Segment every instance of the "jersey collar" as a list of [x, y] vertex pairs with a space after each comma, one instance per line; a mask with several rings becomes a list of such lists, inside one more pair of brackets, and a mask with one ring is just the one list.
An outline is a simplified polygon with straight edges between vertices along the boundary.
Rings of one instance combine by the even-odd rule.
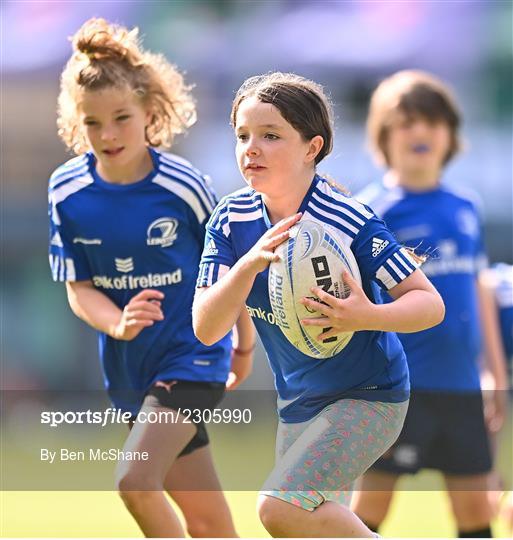
[[105, 181], [97, 172], [96, 163], [96, 158], [92, 152], [88, 152], [89, 166], [89, 170], [96, 184], [102, 187], [110, 190], [125, 191], [139, 188], [144, 185], [152, 181], [158, 171], [159, 161], [158, 157], [160, 153], [148, 146], [148, 150], [153, 164], [153, 170], [148, 173], [145, 177], [135, 182], [127, 184], [117, 184]]
[[[310, 186], [301, 203], [297, 212], [304, 213], [308, 206], [313, 192], [318, 183], [323, 180], [316, 174], [315, 175]], [[268, 229], [272, 227], [273, 225], [270, 220], [267, 209], [262, 198], [260, 194], [259, 195], [260, 199], [263, 213], [263, 217], [265, 224]]]

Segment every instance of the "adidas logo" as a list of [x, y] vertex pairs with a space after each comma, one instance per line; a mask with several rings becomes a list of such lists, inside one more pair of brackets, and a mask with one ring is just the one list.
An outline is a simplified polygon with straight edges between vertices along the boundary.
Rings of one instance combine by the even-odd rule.
[[218, 254], [218, 250], [213, 239], [211, 239], [208, 243], [206, 247], [205, 253], [204, 253], [206, 256], [211, 255], [211, 256], [216, 255]]
[[131, 257], [125, 259], [115, 258], [115, 266], [117, 271], [121, 272], [126, 273], [130, 272], [134, 270], [134, 267], [133, 258]]
[[387, 240], [382, 240], [378, 238], [374, 237], [372, 241], [372, 257], [376, 257], [389, 245], [389, 241]]

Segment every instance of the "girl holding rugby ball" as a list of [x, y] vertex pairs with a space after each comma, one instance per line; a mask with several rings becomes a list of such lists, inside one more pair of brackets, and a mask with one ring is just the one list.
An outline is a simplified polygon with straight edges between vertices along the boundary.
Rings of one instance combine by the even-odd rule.
[[[324, 315], [302, 323], [319, 327], [320, 340], [327, 338], [321, 328], [332, 327], [331, 333], [351, 331], [356, 332], [343, 350], [328, 360], [311, 359], [293, 347], [278, 327], [265, 318], [254, 320], [275, 376], [280, 421], [277, 434], [276, 465], [260, 493], [258, 511], [265, 528], [275, 537], [373, 537], [373, 533], [346, 507], [353, 483], [394, 442], [402, 427], [408, 404], [409, 383], [406, 359], [401, 345], [393, 331], [414, 332], [437, 325], [444, 317], [444, 303], [408, 252], [404, 250], [370, 209], [351, 198], [316, 173], [316, 165], [331, 151], [333, 135], [331, 107], [320, 85], [293, 74], [273, 73], [248, 79], [237, 92], [230, 117], [237, 137], [236, 158], [247, 186], [222, 200], [207, 224], [206, 242], [214, 242], [216, 250], [206, 249], [202, 257], [193, 312], [193, 323], [196, 336], [207, 345], [225, 337], [245, 306], [271, 312], [268, 291], [268, 265], [278, 257], [273, 250], [288, 238], [288, 229], [302, 218], [328, 224], [345, 237], [360, 268], [362, 288], [347, 273], [344, 277], [352, 291], [348, 299], [336, 299], [318, 288], [311, 290], [320, 301], [305, 297], [304, 304]], [[379, 303], [379, 287], [388, 291], [395, 301], [385, 306]], [[377, 237], [386, 245], [378, 254], [372, 245]]]

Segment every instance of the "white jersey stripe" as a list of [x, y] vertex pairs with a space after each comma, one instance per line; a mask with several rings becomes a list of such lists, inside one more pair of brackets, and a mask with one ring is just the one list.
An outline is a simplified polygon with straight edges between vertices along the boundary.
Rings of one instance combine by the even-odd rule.
[[203, 281], [205, 284], [209, 284], [208, 277], [210, 270], [210, 266], [214, 263], [209, 263], [204, 265], [203, 280]]
[[66, 171], [62, 171], [62, 174], [52, 175], [49, 184], [49, 189], [53, 189], [57, 186], [67, 181], [68, 180], [82, 176], [88, 172], [89, 169], [87, 161], [82, 166], [78, 166], [75, 168]]
[[212, 201], [211, 201], [197, 179], [193, 178], [189, 174], [181, 172], [176, 169], [172, 169], [160, 163], [159, 172], [164, 176], [169, 177], [176, 181], [180, 180], [188, 185], [196, 194], [198, 198], [204, 206], [207, 212], [210, 214], [216, 204]]
[[210, 190], [202, 174], [189, 163], [185, 162], [181, 163], [166, 159], [163, 155], [160, 161], [161, 165], [167, 165], [172, 168], [178, 173], [180, 172], [187, 175], [192, 181], [198, 185], [199, 191], [207, 197], [212, 207], [216, 206], [216, 202], [213, 194]]
[[409, 263], [413, 269], [416, 269], [420, 267], [421, 263], [416, 261], [411, 255], [405, 248], [401, 248], [400, 250], [400, 254], [403, 258], [404, 260], [403, 262], [407, 267]]
[[69, 258], [65, 258], [66, 266], [66, 281], [74, 281], [76, 280], [76, 276], [75, 267], [73, 259]]
[[255, 198], [254, 194], [250, 194], [248, 195], [242, 195], [235, 197], [229, 196], [223, 199], [218, 206], [214, 212], [212, 219], [212, 224], [221, 221], [227, 215], [233, 205], [242, 209], [246, 209], [251, 208], [254, 204], [256, 209], [262, 206], [259, 200]]
[[263, 213], [261, 207], [254, 210], [254, 211], [245, 213], [237, 212], [228, 212], [228, 219], [224, 223], [220, 220], [214, 228], [218, 230], [222, 229], [224, 235], [228, 238], [230, 234], [230, 223], [239, 222], [254, 221], [263, 217]]
[[59, 279], [59, 275], [60, 263], [61, 259], [60, 256], [56, 256], [54, 257], [53, 266], [53, 274], [55, 277], [55, 281], [58, 281]]
[[[218, 214], [215, 220], [218, 224], [225, 220], [228, 215], [234, 210], [234, 212], [241, 211], [240, 213], [251, 213], [262, 208], [258, 205], [248, 205], [244, 206], [240, 205], [231, 205], [227, 207], [222, 209]], [[251, 212], [246, 212], [249, 210]]]
[[252, 208], [253, 205], [232, 203], [232, 205], [231, 203], [227, 209], [231, 210], [238, 209], [244, 210], [253, 209], [255, 210], [261, 207], [258, 203], [254, 203], [254, 208]]
[[72, 170], [75, 170], [82, 167], [84, 164], [88, 163], [89, 159], [88, 154], [84, 154], [73, 158], [68, 161], [56, 169], [52, 174], [50, 178], [52, 180], [60, 176], [67, 174]]
[[197, 196], [197, 192], [190, 187], [187, 187], [180, 183], [166, 176], [161, 175], [157, 175], [152, 181], [178, 196], [188, 204], [194, 212], [200, 224], [208, 217], [205, 211]]
[[206, 180], [207, 176], [204, 175], [187, 161], [176, 156], [177, 159], [170, 159], [168, 155], [162, 153], [160, 162], [177, 169], [187, 174], [200, 185], [202, 189], [206, 194], [213, 205], [215, 206], [216, 202], [213, 192], [210, 189], [207, 181]]
[[389, 258], [384, 264], [388, 264], [393, 270], [400, 278], [402, 280], [403, 280], [407, 277], [401, 269], [396, 265], [392, 259], [393, 258]]
[[255, 211], [242, 213], [240, 212], [234, 212], [230, 211], [228, 215], [228, 222], [237, 222], [254, 221], [263, 217], [263, 213], [261, 207], [254, 210]]
[[212, 285], [213, 279], [213, 275], [216, 264], [212, 263], [210, 264], [209, 265], [209, 269], [207, 277], [207, 282], [208, 286]]
[[198, 283], [202, 283], [204, 280], [205, 276], [205, 272], [207, 265], [205, 264], [200, 264], [198, 275]]
[[51, 254], [49, 254], [49, 261], [52, 273], [52, 277], [55, 282], [57, 280], [57, 276], [56, 261], [57, 257]]
[[408, 275], [413, 271], [401, 258], [397, 252], [394, 255], [394, 259], [396, 260], [396, 264]]
[[89, 174], [85, 174], [66, 184], [56, 189], [50, 194], [50, 198], [52, 202], [56, 205], [64, 200], [70, 195], [88, 186], [94, 182], [93, 177]]
[[196, 172], [197, 172], [197, 169], [186, 159], [182, 157], [172, 153], [167, 152], [160, 153], [160, 158], [161, 158], [171, 163], [178, 163]]
[[59, 203], [65, 200], [69, 196], [87, 187], [94, 182], [93, 178], [89, 173], [78, 178], [55, 189], [49, 196], [52, 207], [52, 219], [56, 225], [60, 225], [60, 219], [56, 207]]
[[65, 262], [63, 257], [59, 257], [59, 281], [65, 281]]
[[[262, 210], [260, 205], [250, 206], [236, 207], [233, 205], [231, 205], [223, 210], [221, 214], [220, 212], [217, 217], [214, 221], [217, 224], [213, 227], [217, 229], [226, 226], [225, 219], [231, 220], [231, 216], [236, 214], [249, 215], [255, 215], [255, 212], [258, 212], [262, 217]], [[234, 221], [246, 221], [243, 219], [236, 219], [235, 217]], [[250, 210], [249, 212], [246, 210]]]
[[55, 281], [58, 281], [59, 279], [59, 274], [61, 258], [60, 256], [55, 256], [54, 261], [54, 269]]
[[360, 231], [355, 226], [348, 222], [344, 220], [339, 216], [333, 214], [319, 207], [311, 201], [309, 205], [311, 207], [317, 212], [322, 215], [335, 221], [340, 222], [343, 226], [356, 235]]
[[224, 196], [219, 203], [219, 207], [223, 209], [232, 203], [259, 202], [259, 196], [254, 191], [247, 187], [240, 189], [234, 193]]
[[229, 267], [225, 265], [214, 263], [204, 263], [200, 265], [199, 276], [197, 282], [197, 287], [208, 287], [212, 285], [214, 281], [214, 275], [217, 269], [217, 281], [229, 271]]
[[383, 283], [387, 290], [388, 290], [394, 287], [397, 283], [396, 281], [386, 269], [382, 266], [381, 266], [376, 274], [377, 279], [381, 281]]
[[89, 157], [87, 153], [72, 158], [66, 162], [57, 169], [54, 174], [59, 172], [60, 170], [69, 169], [73, 168], [80, 164], [82, 161], [87, 162], [89, 158]]
[[231, 204], [238, 204], [246, 206], [250, 206], [253, 204], [260, 206], [260, 201], [255, 192], [243, 193], [249, 189], [247, 188], [243, 188], [231, 195], [228, 195], [222, 199], [213, 214], [212, 223], [214, 223], [220, 218], [216, 217], [220, 215], [220, 214], [227, 213]]
[[346, 214], [353, 220], [357, 222], [361, 226], [365, 225], [365, 221], [358, 217], [355, 213], [341, 205], [337, 205], [324, 200], [315, 192], [313, 192], [312, 197], [318, 201], [325, 206], [332, 208], [340, 213]]
[[350, 197], [347, 197], [332, 188], [327, 181], [317, 184], [317, 188], [321, 188], [321, 191], [328, 196], [338, 201], [354, 210], [357, 214], [361, 214], [364, 218], [369, 219], [373, 217], [373, 214], [367, 210], [363, 204], [356, 200]]
[[224, 199], [226, 203], [237, 202], [251, 201], [252, 200], [255, 202], [260, 202], [260, 198], [257, 196], [256, 192], [250, 191], [247, 193], [243, 193], [249, 188], [243, 188], [234, 195], [229, 195]]
[[195, 193], [197, 198], [201, 201], [205, 208], [205, 215], [207, 211], [210, 214], [214, 207], [214, 204], [210, 202], [203, 190], [198, 187], [196, 182], [195, 182], [188, 176], [176, 170], [173, 170], [168, 167], [161, 165], [159, 172], [165, 173], [158, 176], [164, 177], [169, 175], [171, 180], [176, 184], [178, 183], [174, 178], [180, 180], [188, 185], [191, 190]]

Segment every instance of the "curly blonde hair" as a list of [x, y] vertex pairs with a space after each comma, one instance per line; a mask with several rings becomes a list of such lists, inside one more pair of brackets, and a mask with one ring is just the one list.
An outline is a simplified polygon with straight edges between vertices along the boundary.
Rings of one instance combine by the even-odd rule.
[[77, 106], [82, 92], [100, 90], [113, 87], [130, 89], [152, 113], [150, 122], [146, 129], [146, 141], [151, 146], [171, 146], [175, 135], [182, 133], [196, 121], [196, 112], [195, 103], [190, 93], [191, 87], [186, 85], [182, 74], [161, 55], [145, 51], [140, 45], [137, 27], [131, 30], [108, 22], [100, 18], [92, 18], [85, 22], [72, 38], [73, 52], [61, 75], [60, 93], [58, 99], [58, 133], [65, 145], [77, 154], [83, 153], [89, 149], [79, 122]]

